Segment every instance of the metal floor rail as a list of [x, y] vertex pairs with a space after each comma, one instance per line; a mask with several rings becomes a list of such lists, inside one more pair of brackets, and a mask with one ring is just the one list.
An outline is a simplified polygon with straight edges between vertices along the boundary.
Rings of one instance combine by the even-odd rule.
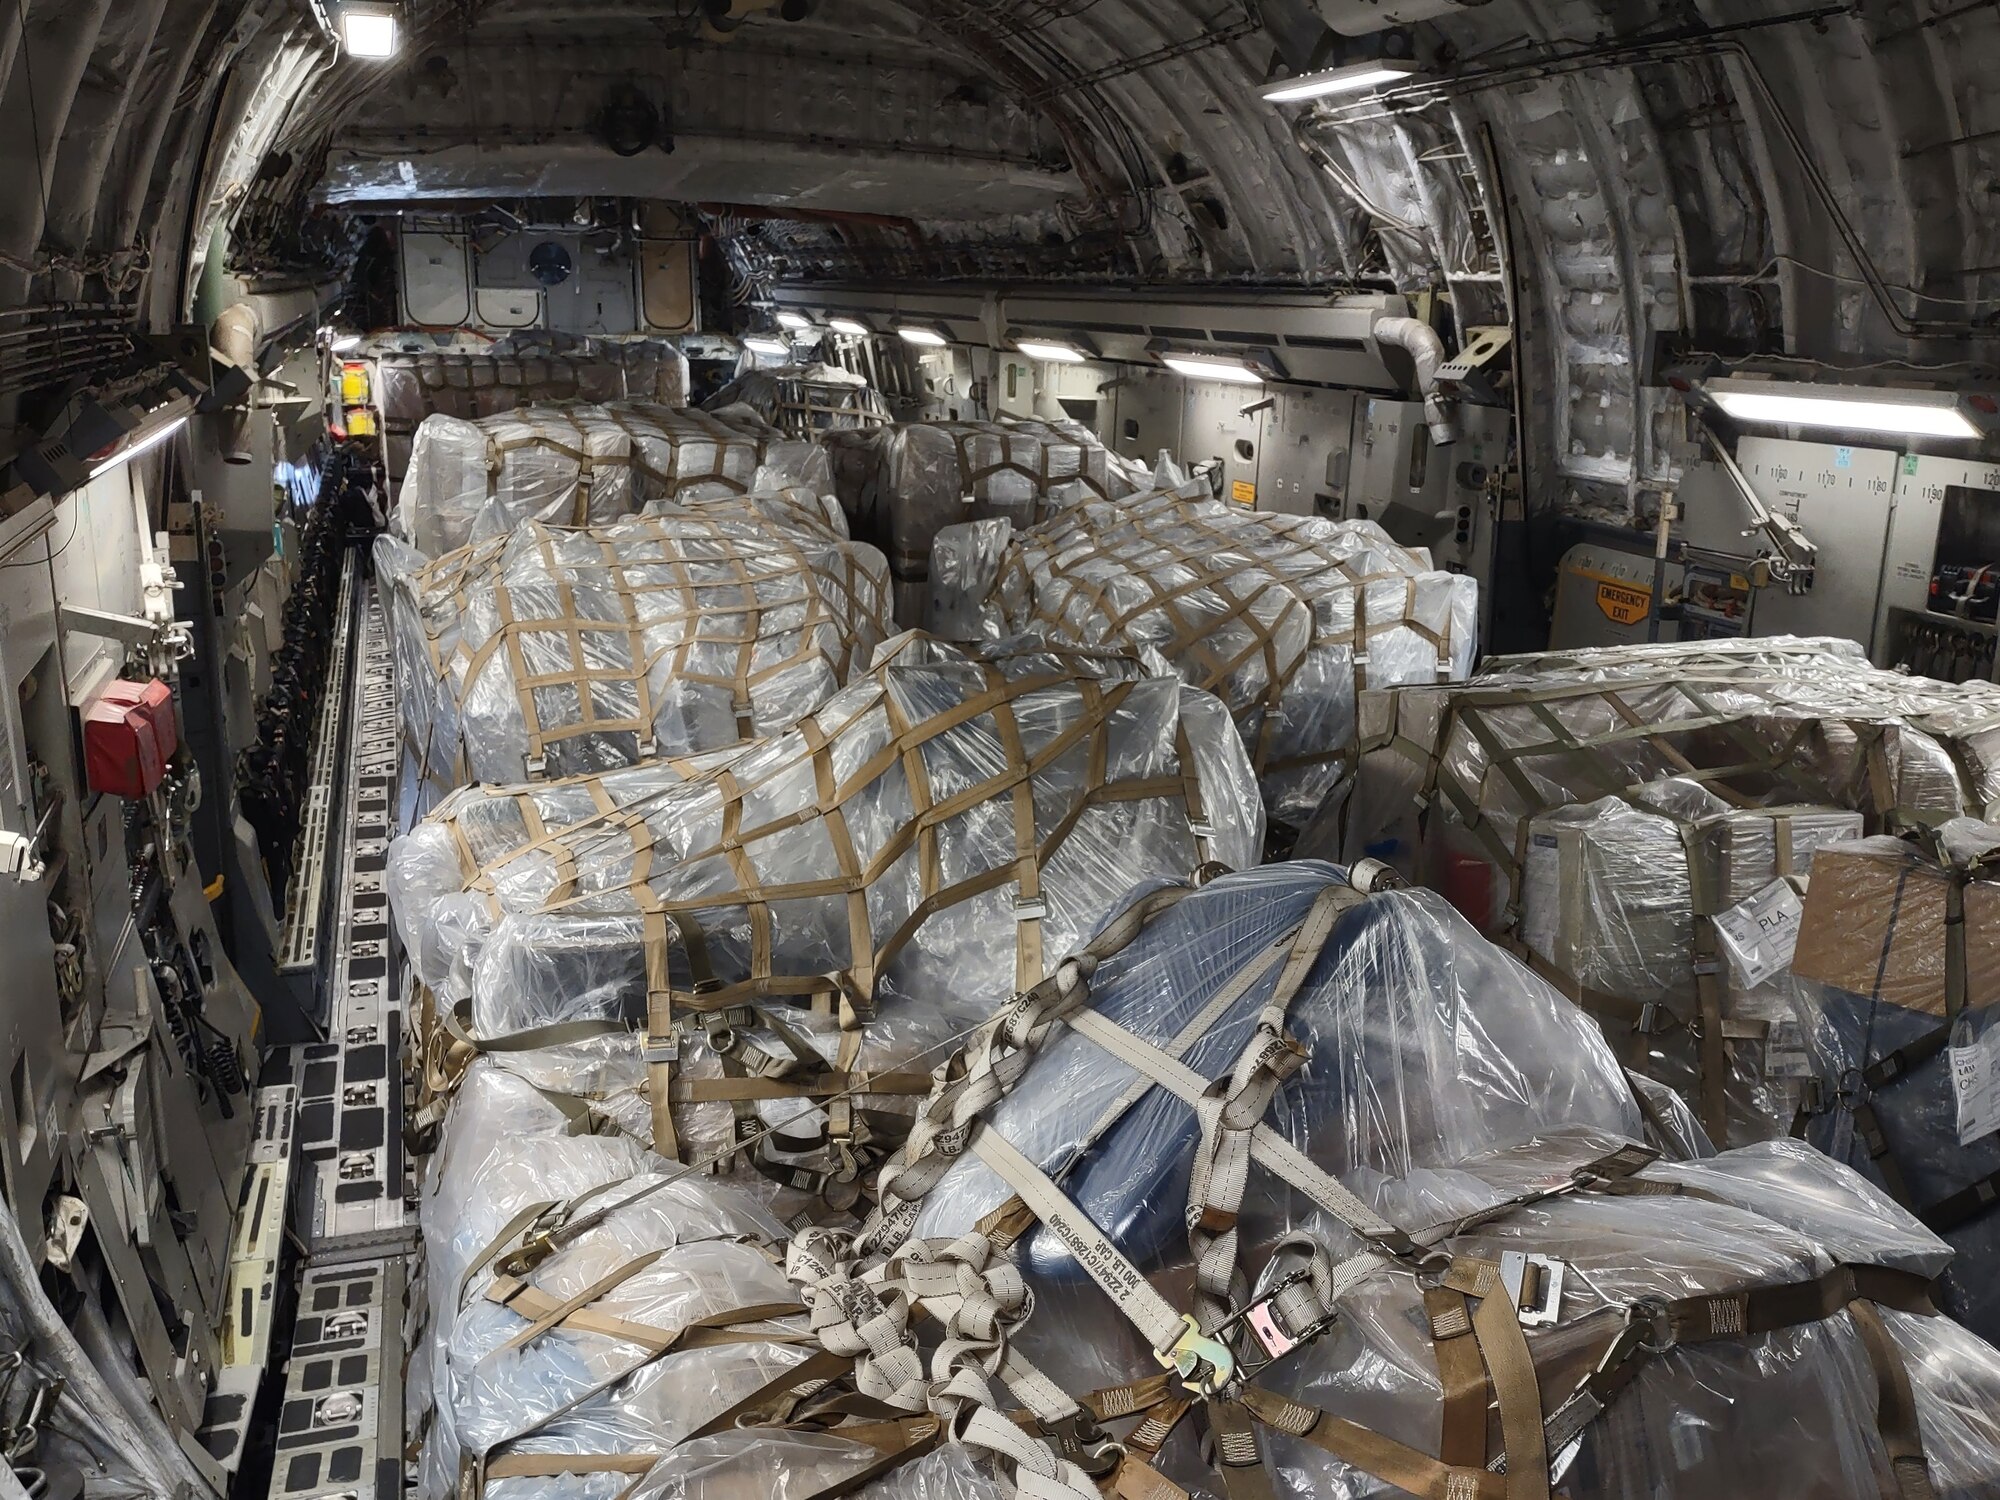
[[391, 930], [385, 882], [386, 854], [394, 829], [400, 730], [392, 660], [382, 603], [372, 582], [361, 588], [353, 667], [341, 707], [348, 731], [345, 761], [331, 790], [329, 816], [336, 854], [331, 922], [321, 954], [329, 1002], [326, 1040], [291, 1049], [291, 1084], [298, 1098], [297, 1139], [300, 1165], [296, 1232], [306, 1252], [277, 1425], [270, 1500], [401, 1500], [405, 1487], [404, 1320], [418, 1234], [404, 1146], [404, 975]]

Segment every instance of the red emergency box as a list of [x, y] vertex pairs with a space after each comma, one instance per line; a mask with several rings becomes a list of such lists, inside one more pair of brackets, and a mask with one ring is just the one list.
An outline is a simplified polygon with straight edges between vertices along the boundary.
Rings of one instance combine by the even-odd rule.
[[114, 681], [84, 715], [84, 732], [87, 778], [91, 791], [133, 799], [145, 798], [160, 782], [179, 742], [171, 689], [157, 678], [148, 682]]

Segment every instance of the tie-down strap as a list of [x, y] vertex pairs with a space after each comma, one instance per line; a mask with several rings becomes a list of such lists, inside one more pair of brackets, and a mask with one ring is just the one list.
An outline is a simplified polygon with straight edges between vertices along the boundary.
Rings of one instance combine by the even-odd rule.
[[[1316, 1445], [1350, 1466], [1427, 1500], [1514, 1500], [1548, 1493], [1550, 1455], [1563, 1454], [1656, 1357], [1680, 1344], [1746, 1339], [1851, 1313], [1877, 1378], [1878, 1428], [1905, 1500], [1929, 1500], [1932, 1495], [1906, 1367], [1881, 1321], [1876, 1304], [1919, 1315], [1931, 1312], [1927, 1282], [1917, 1275], [1877, 1266], [1840, 1265], [1816, 1278], [1685, 1299], [1636, 1303], [1604, 1346], [1594, 1371], [1548, 1412], [1515, 1308], [1496, 1263], [1467, 1257], [1457, 1260], [1439, 1286], [1451, 1300], [1426, 1297], [1448, 1396], [1438, 1458], [1328, 1413], [1255, 1386], [1238, 1392], [1238, 1400], [1265, 1426]], [[1470, 1333], [1487, 1363], [1499, 1409], [1504, 1450], [1487, 1458], [1488, 1408], [1485, 1400], [1460, 1404], [1456, 1422], [1444, 1346]], [[1534, 1454], [1533, 1466], [1514, 1462], [1516, 1453]], [[1478, 1311], [1465, 1312], [1466, 1297], [1480, 1298]]]

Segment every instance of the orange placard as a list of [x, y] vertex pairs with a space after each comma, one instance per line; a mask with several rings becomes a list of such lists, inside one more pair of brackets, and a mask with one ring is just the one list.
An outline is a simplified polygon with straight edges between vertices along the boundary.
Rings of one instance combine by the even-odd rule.
[[1608, 582], [1599, 582], [1595, 598], [1599, 609], [1612, 622], [1622, 625], [1631, 625], [1644, 620], [1649, 615], [1652, 595], [1650, 589]]

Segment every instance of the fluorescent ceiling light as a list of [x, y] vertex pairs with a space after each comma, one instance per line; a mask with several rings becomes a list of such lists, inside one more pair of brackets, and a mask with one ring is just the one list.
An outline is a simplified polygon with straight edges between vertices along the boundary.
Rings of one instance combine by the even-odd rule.
[[769, 335], [752, 335], [743, 340], [744, 347], [753, 353], [783, 357], [789, 356], [791, 351], [789, 343], [782, 339]]
[[391, 6], [348, 3], [339, 8], [336, 19], [342, 45], [348, 56], [369, 59], [386, 59], [394, 56], [399, 48], [400, 30], [397, 11]]
[[1016, 339], [1016, 347], [1021, 354], [1035, 360], [1062, 363], [1083, 363], [1087, 357], [1083, 351], [1070, 344], [1032, 339]]
[[1422, 77], [1421, 70], [1415, 63], [1395, 61], [1370, 61], [1279, 81], [1265, 88], [1260, 95], [1266, 103], [1287, 103], [1331, 96], [1357, 93], [1394, 83], [1414, 81]]
[[362, 334], [352, 333], [336, 337], [332, 342], [331, 349], [336, 355], [357, 349], [364, 341]]
[[899, 327], [897, 331], [900, 337], [911, 344], [923, 347], [944, 347], [949, 341], [945, 334], [926, 326], [911, 325]]
[[1703, 383], [1703, 391], [1726, 415], [1739, 422], [1914, 436], [1977, 440], [1983, 432], [1960, 410], [1956, 393], [1905, 391], [1773, 381], [1716, 380]]
[[856, 319], [836, 316], [828, 319], [828, 326], [833, 332], [849, 336], [864, 337], [872, 335], [873, 330], [866, 324]]
[[813, 326], [809, 318], [797, 312], [788, 310], [778, 312], [777, 321], [784, 328], [797, 331], [808, 330]]
[[1239, 359], [1191, 353], [1167, 353], [1160, 357], [1169, 369], [1190, 378], [1215, 380], [1246, 385], [1261, 385], [1265, 383], [1265, 376]]
[[189, 417], [183, 414], [126, 447], [90, 470], [89, 477], [95, 479], [129, 462], [141, 454], [162, 443], [187, 424]]

